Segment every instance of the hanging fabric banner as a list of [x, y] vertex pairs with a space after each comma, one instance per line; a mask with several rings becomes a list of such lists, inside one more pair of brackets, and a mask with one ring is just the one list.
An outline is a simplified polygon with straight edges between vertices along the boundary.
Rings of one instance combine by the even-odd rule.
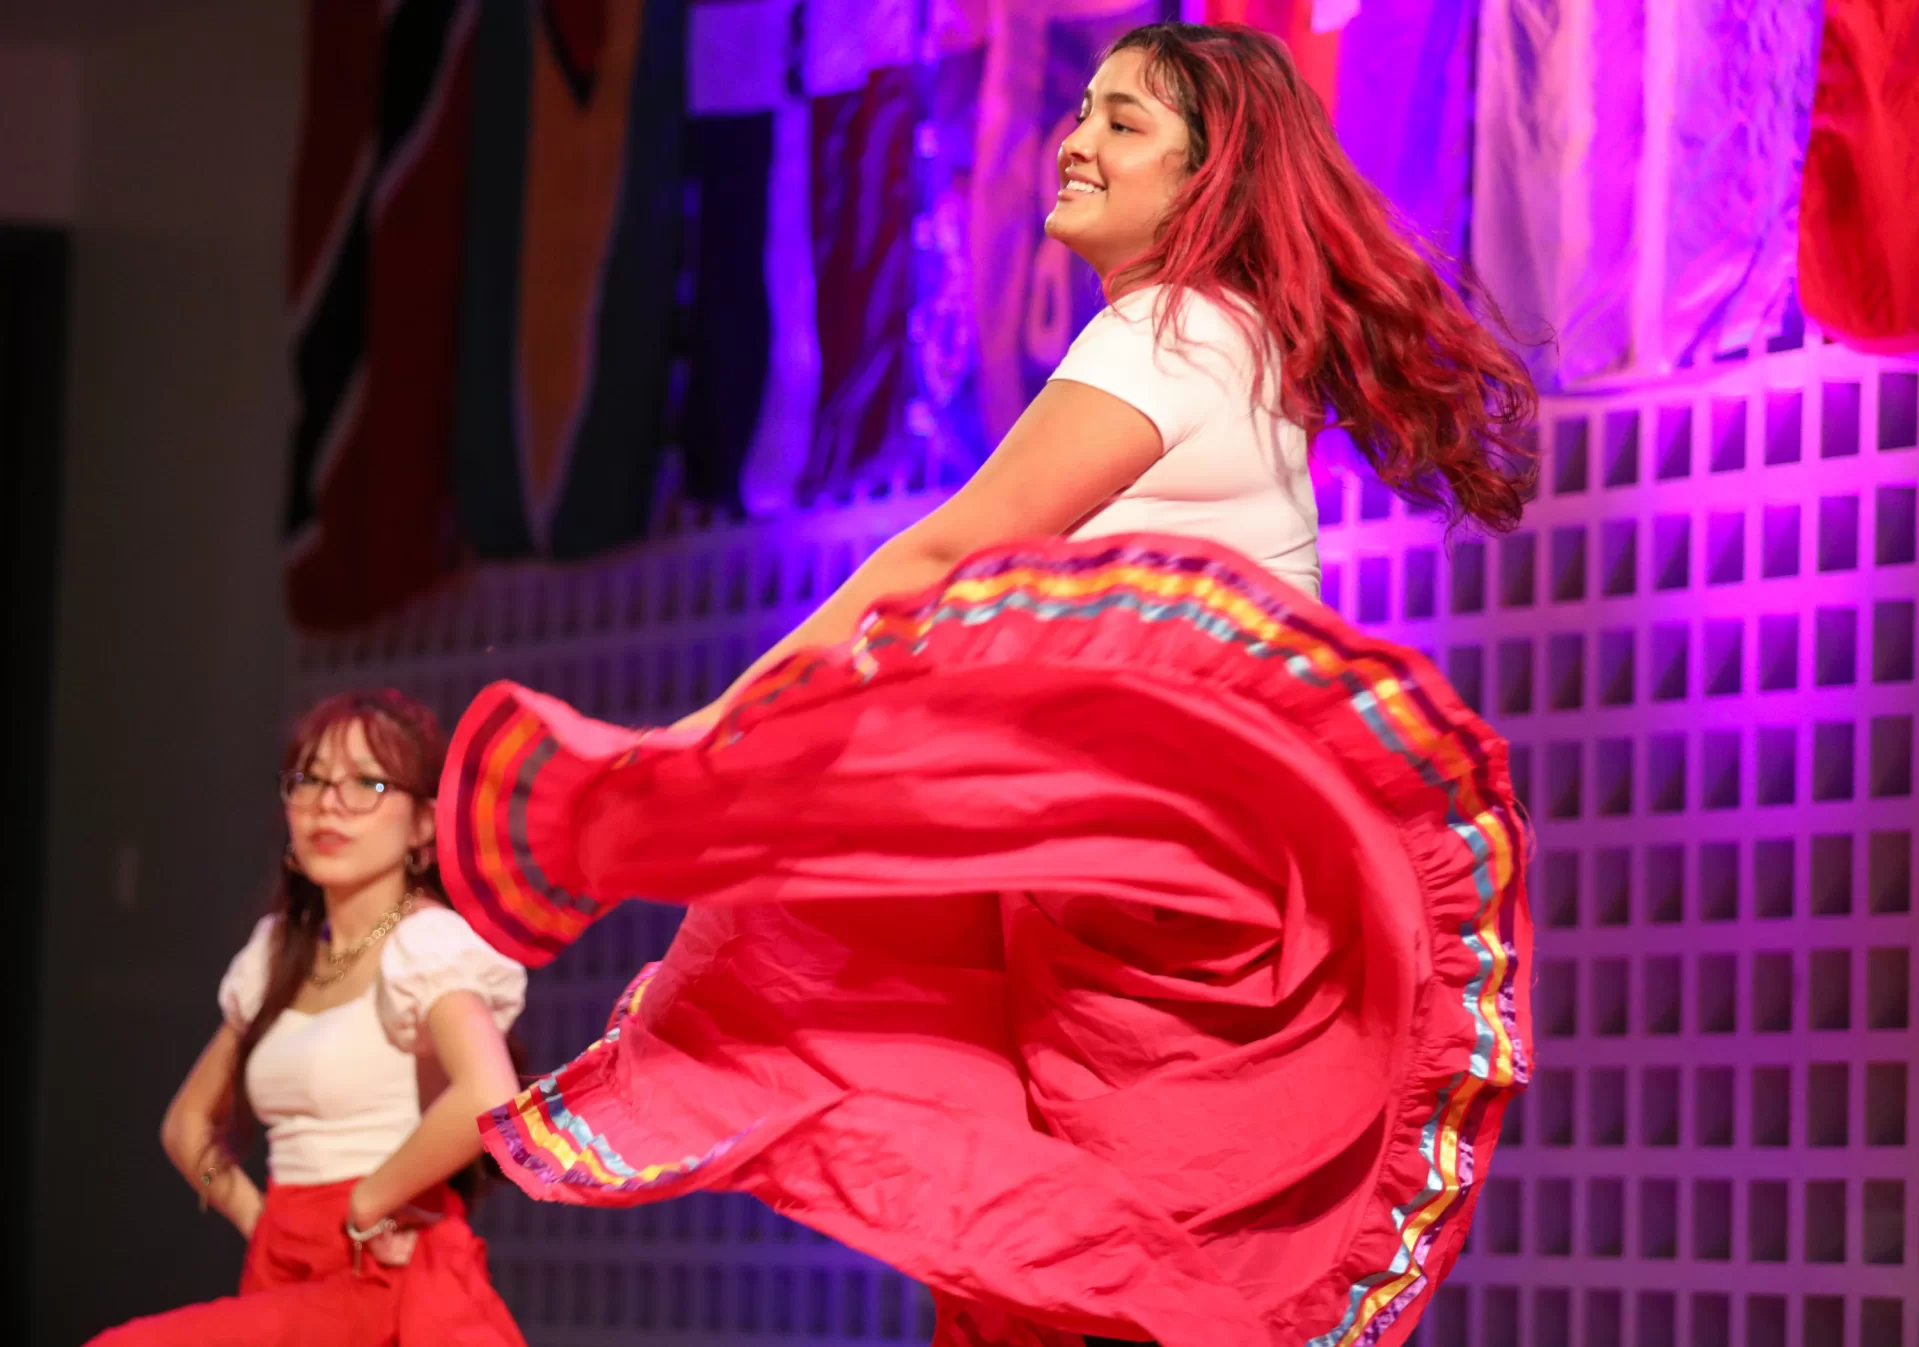
[[[1472, 165], [1472, 41], [1479, 0], [1367, 0], [1348, 14], [1338, 33], [1336, 99], [1332, 109], [1339, 140], [1359, 170], [1393, 202], [1405, 222], [1426, 244], [1449, 257], [1462, 258], [1466, 252]], [[1315, 7], [1315, 23], [1331, 18], [1323, 1]]]
[[[687, 93], [691, 148], [689, 169], [699, 194], [688, 405], [682, 436], [699, 454], [710, 440], [713, 452], [738, 461], [740, 503], [754, 516], [790, 508], [812, 439], [821, 376], [812, 257], [811, 117], [803, 70], [804, 0], [704, 0], [689, 9]], [[710, 210], [722, 196], [730, 205]]]
[[1811, 137], [1807, 155], [1798, 247], [1802, 304], [1821, 327], [1859, 349], [1884, 353], [1919, 352], [1919, 142], [1919, 0], [1826, 0]]
[[[582, 557], [644, 533], [666, 433], [683, 228], [681, 186], [685, 13], [676, 0], [308, 0], [304, 112], [290, 218], [289, 283], [298, 402], [286, 523], [291, 545], [286, 577], [289, 617], [308, 631], [362, 627], [427, 589], [469, 555]], [[738, 454], [685, 475], [707, 498], [733, 498]]]
[[973, 306], [979, 341], [977, 396], [986, 448], [1006, 432], [1061, 359], [1074, 336], [1104, 304], [1093, 272], [1043, 231], [1059, 185], [1058, 146], [1071, 131], [1100, 50], [1129, 29], [1162, 17], [1157, 0], [993, 0], [972, 141], [973, 166], [967, 214], [973, 267]]
[[[1092, 277], [1042, 231], [1056, 189], [1054, 157], [1100, 48], [1127, 28], [1163, 16], [1161, 0], [938, 0], [926, 10], [900, 0], [735, 0], [692, 7], [689, 91], [696, 135], [764, 136], [764, 221], [729, 230], [717, 247], [738, 268], [757, 238], [765, 300], [767, 343], [731, 339], [729, 378], [758, 406], [740, 480], [746, 506], [761, 515], [899, 476], [914, 483], [913, 464], [933, 461], [960, 476], [978, 462], [1027, 402], [1100, 301]], [[702, 386], [701, 360], [725, 364], [719, 342], [693, 361], [692, 387]], [[703, 222], [698, 235], [702, 259], [717, 242]], [[730, 171], [743, 177], [760, 170], [736, 155]]]
[[455, 460], [462, 536], [479, 556], [585, 556], [644, 534], [666, 431], [677, 286], [682, 260], [681, 128], [684, 102], [684, 10], [671, 0], [641, 5], [625, 0], [484, 0], [475, 43], [476, 107]]
[[1482, 6], [1472, 233], [1473, 265], [1524, 339], [1556, 334], [1558, 350], [1536, 350], [1534, 376], [1548, 387], [1620, 371], [1632, 361], [1636, 187], [1645, 144], [1643, 93], [1645, 58], [1642, 0], [1610, 5], [1590, 0], [1489, 0]]
[[915, 129], [921, 117], [916, 60], [916, 5], [913, 0], [808, 0], [804, 12], [803, 70], [811, 117], [810, 185], [812, 262], [821, 381], [812, 438], [796, 487], [800, 501], [852, 486], [883, 458], [900, 433], [909, 389], [908, 319], [912, 301], [913, 154]]
[[1654, 375], [1766, 339], [1791, 303], [1799, 176], [1808, 130], [1820, 0], [1621, 0], [1485, 0], [1480, 17], [1472, 237], [1472, 262], [1523, 338], [1552, 335], [1557, 342], [1533, 351], [1534, 376], [1548, 389]]
[[448, 455], [454, 415], [452, 391], [458, 352], [463, 231], [472, 108], [472, 36], [478, 0], [310, 0], [307, 12], [305, 88], [289, 225], [289, 290], [297, 409], [285, 525], [290, 545], [284, 581], [290, 618], [309, 631], [362, 626], [430, 586], [456, 562]]

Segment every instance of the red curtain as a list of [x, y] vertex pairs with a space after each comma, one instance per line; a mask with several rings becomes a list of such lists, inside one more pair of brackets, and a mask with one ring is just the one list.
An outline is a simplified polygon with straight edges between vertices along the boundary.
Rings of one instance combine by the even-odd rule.
[[1800, 219], [1799, 270], [1802, 308], [1825, 330], [1856, 348], [1887, 353], [1919, 351], [1919, 28], [1919, 0], [1826, 0], [1812, 128], [1806, 155]]
[[1241, 23], [1275, 34], [1287, 44], [1304, 79], [1321, 97], [1329, 114], [1336, 112], [1340, 32], [1314, 33], [1311, 26], [1315, 0], [1207, 0], [1204, 21], [1210, 24]]

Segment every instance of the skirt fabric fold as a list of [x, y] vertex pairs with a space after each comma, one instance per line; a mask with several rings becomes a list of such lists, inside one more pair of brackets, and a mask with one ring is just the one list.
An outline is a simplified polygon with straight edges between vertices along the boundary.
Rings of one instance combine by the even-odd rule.
[[975, 555], [929, 591], [879, 603], [845, 647], [800, 653], [756, 682], [711, 733], [628, 732], [506, 683], [485, 691], [458, 726], [439, 799], [442, 870], [460, 912], [503, 953], [541, 965], [627, 897], [687, 905], [678, 940], [621, 995], [602, 1040], [482, 1123], [487, 1145], [523, 1189], [547, 1200], [621, 1206], [709, 1188], [741, 1191], [928, 1284], [940, 1305], [940, 1347], [1077, 1347], [1082, 1333], [1185, 1346], [1399, 1343], [1458, 1253], [1506, 1102], [1530, 1075], [1524, 827], [1501, 743], [1420, 655], [1367, 635], [1234, 553], [1189, 539], [1137, 536], [1013, 545]]

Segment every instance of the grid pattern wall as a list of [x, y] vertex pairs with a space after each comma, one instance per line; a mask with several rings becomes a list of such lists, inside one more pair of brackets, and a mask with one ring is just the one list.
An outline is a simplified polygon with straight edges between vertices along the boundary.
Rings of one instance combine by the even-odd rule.
[[[1374, 484], [1335, 472], [1320, 485], [1326, 599], [1351, 617], [1425, 651], [1513, 743], [1515, 775], [1539, 828], [1534, 880], [1538, 1079], [1511, 1119], [1468, 1252], [1419, 1332], [1424, 1347], [1919, 1347], [1919, 1170], [1911, 1137], [1919, 1043], [1912, 1024], [1915, 525], [1919, 368], [1816, 343], [1608, 397], [1548, 400], [1541, 421], [1544, 482], [1523, 531], [1504, 539], [1448, 542]], [[384, 682], [416, 693], [450, 719], [483, 684], [503, 676], [545, 689], [606, 720], [656, 724], [704, 702], [932, 498], [894, 495], [773, 521], [688, 534], [591, 567], [485, 569], [374, 631], [297, 647], [291, 689], [299, 704], [343, 686]], [[615, 1214], [539, 1205], [496, 1191], [481, 1215], [499, 1283], [534, 1344], [923, 1343], [931, 1329], [928, 1298], [907, 1280], [734, 1196], [710, 1195]], [[613, 995], [672, 938], [673, 913], [635, 905], [536, 978], [524, 1029], [537, 1064], [559, 1064], [598, 1034]]]
[[1614, 396], [1549, 401], [1540, 420], [1543, 487], [1521, 533], [1447, 547], [1374, 485], [1334, 480], [1321, 488], [1328, 598], [1350, 615], [1427, 651], [1511, 741], [1516, 781], [1538, 828], [1533, 884], [1539, 1074], [1510, 1120], [1465, 1257], [1423, 1326], [1427, 1347], [1890, 1347], [1919, 1343], [1919, 1172], [1911, 1135], [1918, 1042], [1912, 1025], [1915, 491], [1919, 372], [1817, 343]]

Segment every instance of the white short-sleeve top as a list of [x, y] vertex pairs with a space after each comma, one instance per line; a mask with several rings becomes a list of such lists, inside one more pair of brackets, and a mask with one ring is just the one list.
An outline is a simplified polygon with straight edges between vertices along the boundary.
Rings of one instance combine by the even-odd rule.
[[[442, 1079], [437, 1072], [421, 1072], [421, 1059], [434, 1055], [425, 1017], [435, 1002], [453, 990], [480, 995], [503, 1033], [515, 1021], [524, 1005], [525, 969], [487, 946], [457, 913], [429, 906], [408, 915], [386, 938], [375, 978], [364, 996], [320, 1012], [283, 1011], [259, 1041], [245, 1067], [248, 1098], [267, 1135], [269, 1172], [277, 1183], [326, 1184], [365, 1176], [392, 1154], [418, 1125], [423, 1106], [421, 1078]], [[219, 988], [218, 1001], [226, 1021], [242, 1033], [261, 1007], [277, 935], [278, 917], [266, 917], [233, 960]]]
[[1076, 539], [1139, 531], [1201, 537], [1231, 547], [1316, 598], [1320, 590], [1316, 505], [1309, 472], [1307, 440], [1303, 428], [1270, 410], [1277, 400], [1279, 370], [1269, 362], [1257, 406], [1253, 394], [1254, 372], [1262, 358], [1231, 314], [1219, 304], [1189, 290], [1163, 339], [1156, 335], [1157, 311], [1165, 287], [1149, 286], [1125, 295], [1090, 321], [1051, 377], [1096, 387], [1138, 409], [1159, 428], [1165, 451], [1156, 463], [1073, 532]]

